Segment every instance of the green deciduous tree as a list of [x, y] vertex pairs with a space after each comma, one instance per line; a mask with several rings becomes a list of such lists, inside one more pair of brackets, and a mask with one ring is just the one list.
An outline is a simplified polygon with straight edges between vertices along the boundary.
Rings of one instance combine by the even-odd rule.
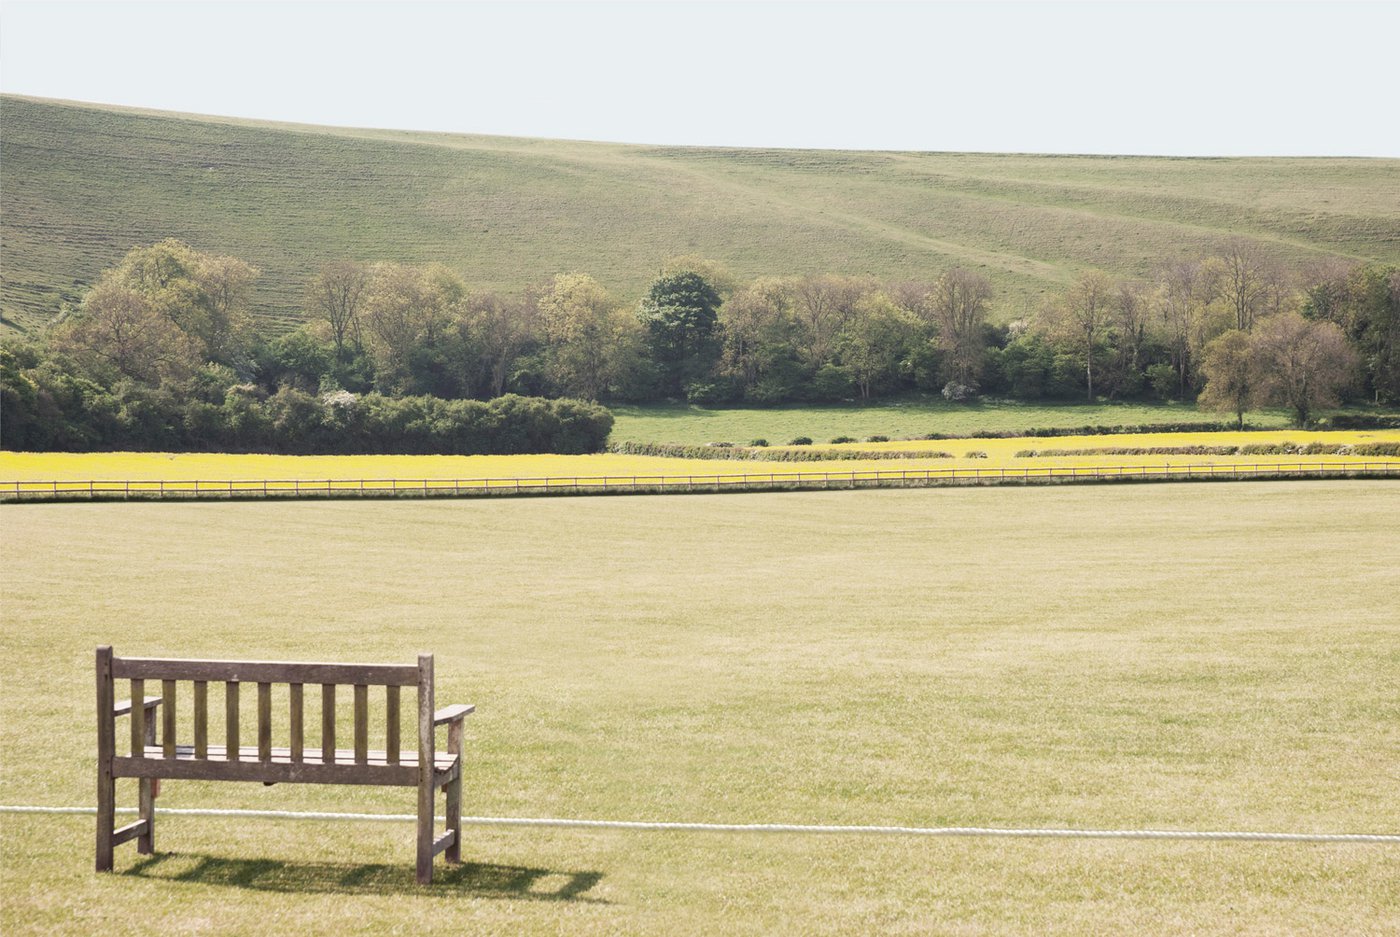
[[1255, 363], [1251, 350], [1250, 335], [1234, 328], [1216, 337], [1205, 347], [1202, 369], [1206, 382], [1197, 402], [1201, 408], [1218, 412], [1230, 412], [1236, 415], [1238, 428], [1243, 429], [1245, 413], [1258, 395]]
[[991, 283], [984, 277], [958, 267], [937, 278], [927, 299], [937, 330], [937, 343], [942, 353], [946, 379], [973, 388], [978, 386], [986, 354], [985, 329], [988, 305], [992, 295]]
[[648, 347], [653, 361], [658, 365], [664, 390], [671, 395], [680, 394], [688, 384], [707, 375], [718, 360], [720, 348], [715, 329], [722, 300], [717, 290], [698, 273], [686, 271], [663, 276], [654, 282], [640, 307], [639, 318], [646, 330]]
[[546, 347], [544, 351], [546, 377], [557, 393], [593, 400], [605, 398], [621, 379], [636, 346], [638, 327], [635, 319], [625, 313], [601, 284], [587, 274], [562, 274], [555, 277], [540, 293], [536, 302]]
[[874, 389], [894, 384], [898, 378], [898, 366], [908, 349], [909, 339], [916, 326], [916, 319], [882, 291], [865, 295], [858, 303], [853, 315], [838, 339], [837, 346], [841, 363], [848, 371], [858, 390], [862, 399], [869, 399]]
[[54, 327], [48, 339], [56, 350], [71, 355], [88, 373], [101, 380], [109, 381], [122, 377], [152, 385], [184, 381], [201, 362], [199, 343], [184, 331], [145, 293], [126, 285], [117, 277], [106, 276], [87, 294], [81, 308], [70, 318]]
[[1333, 323], [1308, 320], [1296, 313], [1288, 313], [1261, 320], [1250, 338], [1251, 354], [1258, 380], [1259, 401], [1287, 407], [1293, 412], [1296, 425], [1303, 428], [1318, 408], [1338, 404], [1342, 390], [1353, 380], [1357, 357], [1348, 345], [1341, 329]]
[[794, 335], [797, 327], [792, 314], [793, 295], [791, 281], [765, 276], [736, 291], [721, 308], [719, 314], [719, 330], [722, 340], [721, 369], [726, 376], [738, 382], [744, 396], [756, 402], [770, 403], [796, 396], [802, 377]]
[[494, 293], [472, 293], [463, 305], [462, 315], [470, 334], [472, 346], [478, 356], [481, 394], [493, 398], [502, 395], [514, 364], [539, 337], [538, 308], [533, 297], [526, 300], [504, 297]]
[[1367, 265], [1355, 269], [1348, 278], [1347, 305], [1344, 327], [1358, 351], [1370, 393], [1375, 403], [1400, 401], [1400, 268]]
[[1194, 260], [1183, 260], [1165, 267], [1159, 278], [1156, 300], [1165, 339], [1176, 376], [1177, 396], [1188, 399], [1195, 387], [1198, 356], [1206, 341], [1208, 315], [1207, 310], [1214, 297], [1213, 282], [1202, 262]]
[[442, 370], [452, 368], [441, 344], [448, 338], [451, 322], [466, 294], [465, 284], [456, 274], [439, 265], [415, 266], [383, 262], [372, 267], [363, 308], [364, 331], [369, 353], [374, 363], [377, 382], [384, 391], [391, 393], [424, 393], [433, 383], [443, 380]]
[[1271, 265], [1254, 242], [1241, 238], [1233, 238], [1223, 244], [1206, 265], [1217, 281], [1217, 294], [1224, 302], [1234, 318], [1234, 329], [1248, 332], [1265, 310], [1273, 276]]
[[1095, 358], [1106, 335], [1111, 319], [1114, 290], [1114, 283], [1108, 276], [1098, 271], [1091, 271], [1080, 276], [1063, 297], [1049, 306], [1045, 314], [1045, 326], [1052, 339], [1078, 360], [1085, 376], [1088, 400], [1094, 400]]
[[307, 285], [306, 304], [310, 314], [325, 323], [335, 350], [337, 361], [346, 362], [363, 350], [361, 311], [370, 281], [370, 272], [367, 265], [351, 261], [338, 261], [323, 266]]
[[250, 308], [251, 289], [260, 271], [238, 258], [200, 252], [173, 238], [149, 246], [133, 248], [116, 267], [106, 272], [100, 285], [122, 286], [144, 296], [151, 309], [166, 318], [197, 343], [197, 353], [201, 358], [244, 368], [252, 331]]

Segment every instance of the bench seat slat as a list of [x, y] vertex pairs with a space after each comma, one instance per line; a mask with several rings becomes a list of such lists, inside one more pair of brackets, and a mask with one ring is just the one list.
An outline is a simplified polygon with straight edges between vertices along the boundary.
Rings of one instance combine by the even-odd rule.
[[[330, 764], [350, 768], [358, 766], [356, 751], [352, 749], [336, 749], [334, 759]], [[242, 745], [239, 750], [239, 761], [256, 764], [260, 761], [260, 746]], [[380, 750], [367, 750], [365, 764], [387, 766], [395, 764], [389, 760], [387, 752]], [[271, 747], [270, 758], [273, 763], [292, 763], [290, 747]], [[209, 745], [207, 760], [227, 764], [227, 747], [222, 745]], [[196, 761], [193, 745], [176, 745], [174, 761]], [[436, 752], [434, 760], [436, 770], [447, 770], [458, 756], [445, 752]], [[415, 750], [401, 752], [398, 765], [416, 768], [418, 764], [418, 754]], [[303, 752], [304, 763], [319, 765], [328, 764], [323, 759], [321, 750], [307, 750]], [[149, 745], [145, 747], [145, 758], [158, 761], [163, 759], [163, 747], [159, 745]]]
[[[123, 716], [130, 713], [132, 706], [132, 701], [128, 699], [115, 704], [113, 712], [114, 716]], [[162, 698], [158, 696], [145, 696], [143, 706], [147, 709], [154, 708], [162, 703]]]
[[[210, 746], [210, 759], [194, 759], [191, 746], [178, 746], [176, 759], [162, 758], [160, 746], [149, 746], [146, 758], [113, 758], [113, 777], [157, 777], [169, 779], [258, 781], [266, 783], [314, 783], [416, 787], [420, 781], [415, 755], [411, 764], [388, 765], [384, 752], [370, 752], [371, 762], [356, 765], [353, 750], [337, 750], [335, 762], [328, 764], [321, 761], [317, 752], [306, 751], [302, 762], [291, 761], [289, 748], [273, 749], [271, 762], [257, 762], [257, 746], [241, 746], [239, 761], [225, 761], [223, 746]], [[433, 785], [439, 787], [452, 782], [460, 774], [460, 762], [454, 755], [434, 758]], [[411, 753], [404, 753], [407, 762]]]

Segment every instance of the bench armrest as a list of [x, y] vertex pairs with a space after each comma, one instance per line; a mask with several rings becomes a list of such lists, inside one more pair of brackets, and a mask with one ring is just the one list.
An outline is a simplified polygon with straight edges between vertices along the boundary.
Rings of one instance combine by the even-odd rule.
[[459, 722], [475, 710], [474, 705], [466, 704], [459, 704], [446, 707], [437, 711], [434, 715], [433, 721], [434, 727], [453, 722]]
[[[133, 707], [131, 700], [124, 700], [115, 704], [114, 711], [114, 716], [120, 717], [121, 716], [129, 715]], [[143, 708], [150, 711], [162, 703], [162, 697], [156, 696], [153, 697], [149, 696], [144, 698]]]

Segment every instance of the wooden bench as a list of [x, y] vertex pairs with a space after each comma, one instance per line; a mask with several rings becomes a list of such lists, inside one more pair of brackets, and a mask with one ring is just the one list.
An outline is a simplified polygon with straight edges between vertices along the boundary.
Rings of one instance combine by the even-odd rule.
[[[434, 856], [445, 851], [447, 862], [460, 863], [463, 720], [475, 707], [464, 704], [435, 710], [433, 656], [420, 654], [416, 665], [187, 660], [115, 657], [109, 645], [96, 651], [98, 752], [97, 871], [111, 871], [115, 846], [135, 838], [139, 854], [154, 852], [154, 801], [159, 779], [178, 779], [400, 786], [417, 788], [417, 881], [431, 883]], [[115, 778], [139, 779], [139, 819], [117, 830], [115, 824]], [[402, 687], [417, 687], [417, 750], [400, 750], [400, 696]], [[336, 687], [352, 687], [354, 715], [353, 748], [336, 748]], [[257, 712], [256, 745], [243, 745], [240, 735], [240, 686], [256, 685]], [[321, 731], [318, 747], [305, 745], [304, 701], [306, 685], [321, 687]], [[272, 689], [286, 684], [290, 712], [287, 747], [273, 746]], [[384, 687], [384, 750], [369, 749], [369, 700], [371, 687]], [[209, 743], [209, 683], [224, 683], [224, 745]], [[447, 825], [443, 835], [434, 835], [434, 801], [437, 788], [445, 788]], [[183, 719], [178, 713], [177, 695], [180, 682], [192, 683], [193, 714]], [[125, 755], [117, 752], [116, 718], [130, 719], [130, 746]], [[118, 680], [130, 680], [130, 700], [116, 703], [113, 687]], [[447, 752], [436, 750], [436, 728], [447, 725]], [[159, 681], [160, 696], [145, 696], [147, 685]], [[177, 730], [186, 732], [186, 742], [177, 741]], [[156, 722], [161, 726], [160, 741], [156, 740]]]

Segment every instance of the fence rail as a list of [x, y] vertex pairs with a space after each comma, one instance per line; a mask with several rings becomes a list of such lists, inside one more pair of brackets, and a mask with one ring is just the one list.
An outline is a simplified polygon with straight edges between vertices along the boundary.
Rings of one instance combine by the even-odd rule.
[[1400, 461], [1361, 462], [1229, 463], [1048, 467], [895, 469], [836, 472], [781, 472], [720, 474], [421, 479], [336, 479], [0, 481], [0, 501], [151, 500], [372, 497], [455, 497], [558, 494], [711, 492], [715, 491], [918, 487], [988, 484], [1053, 484], [1058, 483], [1400, 476]]

